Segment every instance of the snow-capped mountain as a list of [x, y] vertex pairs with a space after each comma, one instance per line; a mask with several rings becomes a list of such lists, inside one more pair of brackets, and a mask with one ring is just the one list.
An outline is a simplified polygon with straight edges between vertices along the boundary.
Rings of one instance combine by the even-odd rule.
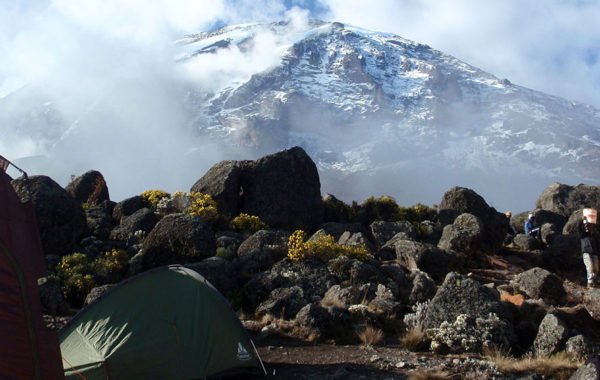
[[[536, 196], [552, 182], [597, 184], [600, 172], [600, 112], [595, 108], [525, 88], [499, 78], [432, 48], [391, 34], [374, 32], [338, 23], [311, 21], [304, 25], [285, 23], [237, 25], [185, 37], [176, 43], [178, 65], [194, 70], [194, 62], [218, 61], [227, 54], [239, 57], [237, 75], [223, 73], [210, 86], [189, 80], [177, 91], [186, 114], [186, 126], [204, 142], [211, 141], [226, 151], [225, 158], [253, 158], [295, 145], [302, 146], [316, 162], [321, 173], [322, 191], [332, 193], [345, 200], [361, 200], [370, 195], [392, 194], [400, 204], [437, 203], [445, 190], [455, 185], [473, 188], [497, 208], [519, 211], [533, 207]], [[26, 117], [42, 119], [45, 126], [40, 134], [47, 141], [63, 139], [86, 119], [64, 120], [46, 103], [38, 103]], [[0, 99], [0, 113], [10, 107], [13, 97]], [[256, 53], [269, 53], [271, 59], [257, 64]], [[27, 123], [21, 116], [10, 122], [22, 130]]]

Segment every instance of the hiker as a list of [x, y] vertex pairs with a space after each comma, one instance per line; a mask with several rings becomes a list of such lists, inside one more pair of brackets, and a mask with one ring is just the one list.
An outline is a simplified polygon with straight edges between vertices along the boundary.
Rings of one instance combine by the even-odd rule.
[[515, 225], [514, 224], [511, 220], [512, 213], [509, 211], [505, 213], [508, 220], [509, 224], [508, 234], [513, 236], [517, 234], [517, 230]]
[[584, 215], [578, 225], [581, 241], [581, 250], [586, 271], [587, 283], [588, 288], [595, 287], [595, 283], [599, 269], [598, 256], [597, 257], [598, 249], [598, 240], [597, 231], [595, 231], [596, 225], [589, 221], [587, 216]]
[[540, 232], [540, 227], [535, 227], [535, 219], [534, 214], [530, 213], [528, 216], [528, 220], [526, 222], [524, 226], [525, 234], [528, 235], [539, 238]]

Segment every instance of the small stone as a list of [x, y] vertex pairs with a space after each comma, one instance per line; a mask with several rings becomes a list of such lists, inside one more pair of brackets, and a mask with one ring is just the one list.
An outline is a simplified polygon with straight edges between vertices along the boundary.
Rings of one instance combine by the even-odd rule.
[[401, 362], [396, 363], [396, 367], [399, 368], [404, 368], [406, 365], [406, 363], [401, 361]]
[[378, 355], [373, 355], [372, 357], [371, 355], [370, 362], [373, 363], [377, 361], [381, 359], [380, 358]]

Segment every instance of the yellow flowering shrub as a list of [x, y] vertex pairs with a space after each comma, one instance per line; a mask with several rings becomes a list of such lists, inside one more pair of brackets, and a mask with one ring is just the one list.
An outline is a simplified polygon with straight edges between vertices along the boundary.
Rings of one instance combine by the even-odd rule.
[[61, 282], [61, 289], [66, 300], [73, 306], [81, 306], [86, 296], [92, 288], [96, 286], [94, 278], [91, 274], [91, 263], [86, 255], [79, 253], [73, 253], [62, 258], [56, 269], [59, 278]]
[[105, 252], [103, 256], [98, 257], [93, 263], [95, 275], [108, 280], [103, 282], [114, 282], [118, 281], [128, 268], [129, 257], [124, 249], [113, 249], [110, 251]]
[[207, 222], [212, 223], [217, 222], [219, 218], [218, 210], [217, 209], [217, 205], [210, 195], [199, 192], [192, 192], [189, 194], [190, 200], [190, 206], [183, 212], [185, 212], [191, 215], [195, 215], [200, 217]]
[[159, 201], [164, 198], [170, 198], [170, 194], [169, 193], [162, 190], [147, 190], [143, 192], [139, 195], [143, 198], [144, 202], [148, 204], [150, 207], [155, 208]]
[[305, 232], [301, 230], [296, 230], [290, 237], [288, 243], [288, 256], [292, 261], [297, 262], [302, 261], [310, 257], [318, 258], [324, 261], [328, 261], [339, 256], [345, 256], [363, 261], [368, 259], [371, 256], [365, 245], [361, 244], [354, 246], [346, 246], [338, 244], [331, 235], [322, 234], [316, 239], [310, 241], [306, 241], [306, 236]]
[[267, 224], [266, 224], [257, 216], [242, 213], [236, 217], [232, 220], [230, 224], [232, 229], [237, 232], [243, 232], [254, 233], [260, 230], [269, 228]]

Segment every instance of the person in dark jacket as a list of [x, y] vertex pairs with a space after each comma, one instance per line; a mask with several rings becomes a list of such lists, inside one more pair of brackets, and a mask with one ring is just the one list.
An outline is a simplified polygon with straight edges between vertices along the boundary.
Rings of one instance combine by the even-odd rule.
[[595, 282], [599, 271], [598, 252], [598, 235], [596, 229], [596, 225], [588, 222], [586, 216], [583, 216], [581, 221], [579, 223], [578, 227], [581, 240], [581, 250], [587, 275], [587, 287], [595, 287]]

